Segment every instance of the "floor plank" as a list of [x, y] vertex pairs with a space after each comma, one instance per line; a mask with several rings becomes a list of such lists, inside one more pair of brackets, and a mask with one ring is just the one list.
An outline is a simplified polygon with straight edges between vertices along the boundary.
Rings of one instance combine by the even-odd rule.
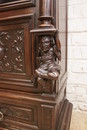
[[87, 130], [87, 113], [74, 111], [72, 112], [72, 116], [71, 123], [70, 130]]

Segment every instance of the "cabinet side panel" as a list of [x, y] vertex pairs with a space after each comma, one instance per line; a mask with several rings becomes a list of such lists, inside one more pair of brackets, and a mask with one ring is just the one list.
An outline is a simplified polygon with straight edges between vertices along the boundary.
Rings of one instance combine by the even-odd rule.
[[61, 71], [60, 80], [61, 84], [59, 90], [65, 81], [66, 79], [67, 74], [66, 76], [67, 68], [67, 0], [56, 0], [56, 27], [59, 31], [59, 38], [61, 45], [61, 62], [60, 63], [61, 67]]

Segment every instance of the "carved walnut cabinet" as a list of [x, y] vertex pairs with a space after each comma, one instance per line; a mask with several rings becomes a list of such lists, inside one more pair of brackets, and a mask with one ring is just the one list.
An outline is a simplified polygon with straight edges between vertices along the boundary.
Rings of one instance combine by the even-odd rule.
[[69, 130], [72, 107], [72, 105], [66, 98], [66, 91], [67, 69], [67, 10], [66, 6], [67, 4], [67, 0], [0, 0], [0, 130]]

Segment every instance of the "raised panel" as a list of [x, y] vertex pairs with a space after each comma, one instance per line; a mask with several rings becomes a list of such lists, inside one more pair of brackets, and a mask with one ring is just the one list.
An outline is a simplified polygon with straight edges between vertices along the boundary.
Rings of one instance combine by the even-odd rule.
[[19, 107], [12, 105], [4, 104], [0, 103], [0, 112], [3, 113], [4, 116], [3, 121], [6, 121], [8, 119], [12, 119], [13, 117], [13, 121], [14, 120], [18, 121], [17, 120], [22, 122], [25, 123], [23, 122], [33, 124], [37, 124], [36, 117], [37, 119], [37, 115], [35, 118], [35, 116], [37, 113], [37, 107], [35, 106], [29, 106], [28, 108], [24, 108], [19, 106]]
[[[36, 129], [38, 130], [39, 129], [38, 122], [38, 117], [39, 107], [37, 105], [27, 104], [28, 105], [24, 107], [24, 106], [20, 104], [18, 106], [16, 103], [16, 106], [13, 104], [0, 103], [0, 115], [2, 112], [3, 116], [3, 118], [4, 119], [0, 120], [0, 126], [1, 126], [11, 129], [11, 127], [17, 129], [18, 127], [18, 130], [23, 127], [23, 129], [33, 129], [31, 130]], [[21, 123], [21, 127], [20, 125]]]
[[[34, 20], [34, 15], [30, 14], [28, 15], [24, 14], [26, 15], [22, 15], [15, 17], [10, 17], [1, 20], [3, 24], [4, 25], [0, 25], [0, 88], [7, 88], [11, 89], [28, 91], [30, 87], [34, 87], [34, 85], [32, 77], [34, 70], [34, 64], [32, 58], [33, 60], [33, 51], [35, 50], [32, 50], [33, 46], [31, 37], [30, 30], [34, 27], [34, 23], [33, 18]], [[16, 24], [15, 22], [16, 19]]]
[[55, 117], [54, 109], [56, 109], [52, 106], [42, 105], [42, 130], [54, 130], [55, 126], [54, 127], [54, 122], [53, 118]]

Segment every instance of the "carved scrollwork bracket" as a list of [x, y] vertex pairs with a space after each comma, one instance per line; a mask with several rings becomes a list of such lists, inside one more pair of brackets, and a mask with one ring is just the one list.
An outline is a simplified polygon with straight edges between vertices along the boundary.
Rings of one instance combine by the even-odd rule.
[[52, 21], [53, 17], [51, 15], [51, 10], [52, 0], [47, 0], [49, 1], [43, 0], [41, 0], [41, 3], [40, 3], [42, 7], [42, 10], [40, 10], [40, 15], [39, 19], [41, 22], [41, 24], [40, 24], [38, 29], [32, 30], [30, 31], [37, 36], [38, 36], [38, 43], [37, 47], [36, 51], [37, 49], [37, 54], [36, 59], [37, 67], [35, 71], [35, 74], [37, 78], [38, 85], [42, 88], [42, 92], [49, 93], [47, 92], [52, 93], [53, 93], [55, 84], [55, 81], [58, 80], [61, 68], [59, 64], [59, 61], [61, 61], [61, 46], [58, 36], [58, 32], [52, 24]]

